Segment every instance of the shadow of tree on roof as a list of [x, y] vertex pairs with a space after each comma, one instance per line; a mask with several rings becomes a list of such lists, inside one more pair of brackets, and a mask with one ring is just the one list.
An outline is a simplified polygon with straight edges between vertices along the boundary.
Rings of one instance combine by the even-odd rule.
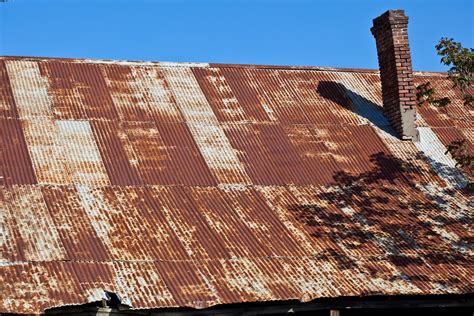
[[[425, 155], [420, 154], [430, 165], [436, 172], [436, 173], [459, 189], [467, 188], [469, 182], [466, 176], [463, 171], [455, 167], [450, 166], [445, 163], [438, 161]], [[465, 190], [467, 194], [469, 192]]]
[[[424, 181], [423, 176], [437, 177], [433, 174], [424, 176], [419, 167], [390, 155], [381, 152], [371, 156], [372, 169], [355, 175], [345, 171], [336, 172], [333, 176], [334, 186], [320, 189], [311, 200], [315, 202], [311, 204], [290, 205], [289, 209], [295, 218], [304, 225], [314, 238], [323, 242], [328, 241], [326, 252], [321, 254], [321, 258], [330, 257], [336, 260], [342, 269], [349, 269], [357, 263], [349, 253], [367, 256], [383, 256], [399, 267], [409, 266], [413, 268], [425, 264], [455, 263], [468, 266], [465, 253], [471, 250], [474, 239], [468, 233], [467, 227], [471, 219], [468, 209], [474, 204], [469, 205], [468, 198], [456, 190]], [[427, 279], [427, 275], [410, 276], [410, 278]], [[463, 199], [461, 203], [456, 204], [459, 199]], [[452, 235], [447, 237], [443, 234]]]
[[[376, 127], [397, 138], [399, 137], [383, 113], [383, 108], [375, 103], [347, 88], [341, 83], [330, 81], [320, 81], [317, 88], [317, 92], [323, 97], [345, 108], [366, 119], [371, 124]], [[447, 179], [450, 183], [454, 184], [459, 188], [463, 188], [467, 185], [468, 181], [463, 172], [456, 168], [445, 164], [420, 153], [419, 158], [423, 159], [429, 163], [443, 179]]]
[[317, 87], [317, 91], [322, 97], [335, 103], [346, 109], [350, 110], [356, 114], [364, 118], [372, 124], [393, 136], [396, 136], [396, 132], [391, 126], [388, 120], [384, 115], [382, 107], [355, 92], [349, 89], [344, 85], [340, 83], [331, 81], [320, 81]]

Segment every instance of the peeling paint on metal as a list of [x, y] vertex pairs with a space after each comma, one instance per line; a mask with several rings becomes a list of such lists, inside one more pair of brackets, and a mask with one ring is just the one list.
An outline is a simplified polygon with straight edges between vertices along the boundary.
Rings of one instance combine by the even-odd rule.
[[164, 69], [166, 79], [174, 93], [178, 105], [188, 124], [190, 130], [208, 166], [213, 172], [219, 183], [229, 184], [230, 183], [251, 183], [251, 182], [229, 141], [219, 124], [215, 115], [201, 90], [191, 70], [179, 68]]
[[113, 61], [94, 60], [0, 57], [0, 294], [0, 313], [40, 313], [49, 308], [100, 301], [107, 291], [116, 293], [136, 310], [175, 307], [207, 308], [214, 305], [261, 301], [310, 300], [339, 296], [455, 294], [472, 293], [472, 198], [458, 188], [465, 180], [444, 148], [454, 138], [467, 137], [469, 144], [473, 133], [471, 112], [462, 112], [460, 93], [452, 90], [443, 74], [415, 73], [416, 82], [430, 81], [456, 101], [447, 113], [431, 107], [421, 108], [418, 119], [421, 141], [416, 144], [397, 139], [383, 115], [380, 81], [377, 72], [328, 68]]
[[71, 182], [75, 184], [98, 185], [106, 185], [110, 183], [92, 132], [89, 122], [85, 121], [56, 121], [57, 124], [64, 156], [67, 162], [67, 167], [71, 177]]
[[49, 117], [53, 116], [52, 109], [52, 102], [51, 97], [48, 93], [49, 86], [46, 78], [42, 76], [37, 62], [17, 60], [15, 61], [6, 61], [6, 67], [10, 81], [11, 88], [15, 101], [18, 113], [20, 118], [26, 118]]
[[65, 259], [65, 250], [63, 246], [39, 187], [16, 186], [4, 191], [5, 198], [8, 203], [8, 207], [15, 224], [15, 229], [18, 233], [17, 244], [24, 256], [24, 261], [51, 261]]
[[47, 117], [39, 119], [34, 119], [22, 120], [21, 123], [27, 146], [35, 172], [39, 184], [65, 184], [70, 183], [71, 175], [68, 169], [67, 160], [64, 152], [65, 150], [62, 146], [61, 137], [59, 133], [59, 129], [55, 121]]
[[456, 162], [450, 156], [446, 155], [446, 148], [438, 138], [434, 132], [428, 127], [419, 127], [418, 130], [420, 134], [420, 141], [415, 143], [417, 147], [427, 158], [432, 167], [438, 175], [444, 179], [450, 186], [457, 188], [461, 188], [465, 187], [467, 180], [465, 176], [456, 167]]

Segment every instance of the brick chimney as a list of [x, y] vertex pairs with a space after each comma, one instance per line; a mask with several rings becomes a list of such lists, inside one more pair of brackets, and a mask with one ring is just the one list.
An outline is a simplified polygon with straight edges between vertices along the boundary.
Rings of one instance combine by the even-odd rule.
[[377, 51], [382, 85], [383, 105], [384, 112], [392, 126], [403, 140], [418, 140], [418, 133], [415, 126], [416, 106], [416, 100], [415, 89], [412, 70], [410, 49], [408, 42], [408, 35], [407, 31], [408, 19], [403, 10], [390, 10], [373, 20], [373, 25], [371, 31], [376, 40]]

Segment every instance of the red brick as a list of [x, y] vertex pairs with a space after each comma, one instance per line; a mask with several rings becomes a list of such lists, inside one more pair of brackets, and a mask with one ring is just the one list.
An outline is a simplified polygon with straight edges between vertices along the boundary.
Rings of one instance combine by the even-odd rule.
[[[416, 134], [413, 110], [406, 112], [407, 109], [414, 109], [416, 102], [411, 61], [410, 50], [407, 31], [408, 19], [404, 14], [404, 11], [388, 11], [373, 21], [373, 26], [371, 30], [376, 40], [382, 86], [382, 92], [384, 107], [384, 112], [390, 122], [403, 139], [416, 138]], [[403, 115], [408, 116], [402, 120]]]

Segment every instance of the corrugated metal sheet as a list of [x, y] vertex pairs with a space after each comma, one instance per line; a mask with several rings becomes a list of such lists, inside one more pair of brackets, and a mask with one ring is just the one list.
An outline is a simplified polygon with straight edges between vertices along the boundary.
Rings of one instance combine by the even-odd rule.
[[420, 141], [416, 143], [417, 148], [427, 157], [432, 167], [439, 176], [445, 180], [448, 185], [458, 188], [465, 187], [467, 179], [461, 171], [455, 167], [456, 163], [452, 157], [445, 154], [446, 152], [446, 148], [430, 127], [419, 127], [418, 130], [420, 134]]
[[191, 70], [187, 68], [179, 67], [168, 67], [164, 69], [165, 73], [165, 78], [170, 85], [171, 90], [174, 94], [178, 105], [188, 125], [189, 129], [209, 168], [216, 178], [219, 183], [227, 184], [230, 183], [245, 183], [250, 184], [251, 182], [237, 156], [236, 152], [231, 146], [204, 94], [201, 90]]
[[453, 101], [447, 108], [438, 108], [431, 106], [424, 106], [419, 108], [419, 111], [423, 118], [430, 127], [445, 127], [472, 128], [474, 114], [472, 110], [468, 109], [463, 105], [462, 94], [459, 89], [454, 89], [451, 80], [446, 80], [445, 76], [438, 74], [431, 74], [425, 73], [415, 77], [415, 85], [429, 81], [435, 92], [435, 97], [448, 97]]
[[0, 60], [0, 82], [3, 82], [0, 86], [0, 118], [17, 118], [18, 114], [16, 108], [14, 99], [12, 94], [12, 90], [10, 84], [10, 82], [4, 60]]
[[41, 75], [38, 63], [31, 61], [15, 60], [11, 60], [5, 62], [11, 90], [14, 97], [17, 112], [20, 118], [26, 118], [48, 117], [53, 116], [52, 103], [51, 97], [48, 93], [49, 87], [47, 78]]
[[435, 87], [456, 100], [447, 113], [428, 106], [420, 109], [421, 143], [399, 141], [383, 115], [379, 74], [371, 71], [309, 68], [46, 59], [0, 57], [0, 266], [0, 312], [38, 313], [52, 307], [100, 301], [107, 291], [115, 292], [135, 308], [188, 307], [203, 308], [218, 304], [299, 299], [304, 302], [323, 297], [376, 295], [472, 293], [472, 198], [456, 188], [465, 179], [445, 153], [445, 146], [458, 137], [472, 138], [472, 113], [463, 110], [459, 95], [440, 74], [416, 73], [417, 82], [432, 81]]
[[0, 185], [25, 184], [35, 184], [37, 178], [34, 173], [31, 159], [28, 153], [27, 143], [23, 134], [20, 121], [16, 119], [0, 118], [0, 155], [1, 159], [0, 172]]
[[48, 63], [39, 63], [38, 66], [41, 72], [43, 80], [48, 82], [48, 92], [53, 104], [52, 108], [55, 116], [61, 119], [79, 119], [99, 118], [116, 119], [118, 116], [105, 80], [99, 65], [86, 63], [76, 63], [50, 62]]

